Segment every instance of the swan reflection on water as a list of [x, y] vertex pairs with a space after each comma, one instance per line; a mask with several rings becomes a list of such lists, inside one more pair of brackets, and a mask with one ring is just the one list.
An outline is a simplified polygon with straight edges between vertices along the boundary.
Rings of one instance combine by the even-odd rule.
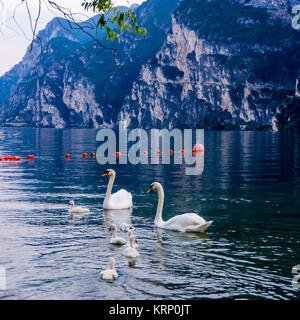
[[185, 247], [190, 245], [194, 243], [203, 242], [207, 248], [211, 246], [210, 242], [212, 239], [208, 237], [205, 233], [191, 233], [179, 232], [155, 227], [154, 231], [156, 235], [157, 240], [156, 245], [154, 249], [156, 254], [153, 257], [155, 265], [160, 267], [162, 270], [168, 267], [167, 264], [169, 263], [170, 255], [175, 255], [177, 256], [179, 252], [185, 252]]
[[163, 245], [163, 235], [167, 235], [172, 237], [175, 241], [182, 242], [184, 241], [188, 242], [192, 242], [200, 240], [205, 240], [212, 241], [212, 239], [208, 237], [205, 233], [192, 233], [180, 232], [166, 229], [162, 229], [155, 226], [155, 230], [157, 238], [157, 243], [161, 245], [162, 243]]
[[103, 213], [106, 227], [108, 231], [110, 229], [112, 224], [116, 224], [118, 226], [122, 224], [131, 224], [131, 218], [132, 208], [127, 208], [129, 209], [103, 209]]
[[75, 212], [77, 213], [70, 212], [69, 217], [69, 223], [71, 223], [71, 224], [75, 222], [75, 217], [83, 217], [91, 213], [89, 212], [91, 211], [88, 211], [84, 212]]
[[134, 259], [128, 259], [127, 257], [128, 263], [128, 267], [130, 268], [134, 268], [136, 264], [136, 260]]

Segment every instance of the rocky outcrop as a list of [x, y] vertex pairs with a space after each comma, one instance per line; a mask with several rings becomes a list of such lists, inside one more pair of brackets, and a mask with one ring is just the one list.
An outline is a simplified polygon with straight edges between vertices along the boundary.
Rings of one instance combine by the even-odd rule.
[[[124, 120], [133, 127], [140, 126], [149, 128], [153, 126], [158, 127], [202, 127], [214, 129], [230, 129], [244, 127], [251, 129], [266, 128], [278, 129], [277, 122], [278, 108], [281, 104], [283, 97], [294, 94], [295, 79], [297, 75], [297, 64], [300, 58], [297, 41], [298, 34], [291, 29], [285, 22], [268, 14], [267, 10], [255, 9], [251, 12], [243, 10], [243, 8], [228, 1], [204, 1], [193, 1], [199, 4], [199, 9], [194, 4], [192, 13], [194, 17], [187, 19], [190, 11], [186, 0], [181, 5], [182, 9], [188, 9], [185, 16], [178, 8], [172, 20], [172, 28], [163, 45], [151, 62], [143, 65], [138, 80], [134, 82], [131, 92], [126, 99], [118, 119]], [[221, 28], [222, 20], [222, 6], [227, 5], [226, 19], [231, 18], [236, 19], [232, 25], [231, 31], [225, 28], [219, 29], [213, 25], [217, 18]], [[207, 17], [210, 6], [220, 7], [220, 15], [215, 13]], [[238, 28], [244, 36], [236, 35], [233, 27]], [[262, 38], [264, 32], [275, 38], [271, 39]], [[265, 30], [260, 28], [264, 22]], [[282, 30], [289, 30], [285, 34]], [[198, 15], [194, 12], [198, 9]], [[235, 12], [239, 12], [238, 18]]]
[[[13, 101], [17, 105], [24, 105], [25, 107], [20, 110], [15, 111], [8, 120], [14, 122], [26, 122], [34, 126], [63, 128], [70, 125], [86, 127], [97, 127], [97, 118], [103, 116], [98, 104], [95, 99], [94, 86], [90, 84], [88, 80], [80, 75], [75, 76], [73, 72], [63, 68], [58, 68], [48, 72], [46, 77], [42, 80], [37, 77], [34, 82], [36, 86], [31, 88], [32, 91], [25, 95], [24, 94], [18, 95], [19, 101]], [[31, 98], [27, 99], [28, 95]]]
[[290, 23], [290, 11], [292, 7], [299, 4], [299, 0], [233, 0], [236, 2], [243, 5], [252, 7], [259, 8], [267, 9], [269, 13], [270, 14], [285, 20]]
[[[153, 57], [164, 41], [171, 22], [171, 14], [177, 7], [179, 0], [166, 0], [162, 6], [160, 0], [151, 0], [139, 7], [135, 6], [140, 23], [147, 28], [149, 34], [145, 37], [137, 37], [132, 33], [125, 34], [119, 42], [112, 44], [108, 43], [109, 47], [116, 46], [120, 63], [117, 68], [113, 61], [111, 51], [104, 51], [93, 43], [91, 39], [78, 30], [70, 29], [65, 19], [55, 19], [48, 24], [45, 30], [41, 31], [39, 35], [43, 44], [43, 54], [40, 53], [38, 43], [34, 45], [32, 53], [29, 48], [22, 61], [0, 79], [0, 121], [7, 123], [24, 123], [30, 126], [63, 127], [95, 127], [112, 126], [116, 123], [119, 112], [126, 95], [130, 92], [133, 81], [137, 78], [141, 65]], [[96, 25], [97, 17], [83, 23], [90, 26]], [[98, 33], [99, 39], [105, 43], [104, 33]], [[123, 11], [129, 8], [118, 8]]]

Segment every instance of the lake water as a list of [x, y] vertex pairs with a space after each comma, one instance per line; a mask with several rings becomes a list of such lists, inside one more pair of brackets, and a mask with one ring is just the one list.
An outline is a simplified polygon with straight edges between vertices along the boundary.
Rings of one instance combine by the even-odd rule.
[[[83, 152], [91, 153], [97, 150], [96, 130], [82, 129], [59, 130], [48, 129], [0, 128], [0, 156], [10, 155], [22, 155], [22, 162], [0, 162], [0, 267], [6, 269], [6, 290], [0, 290], [0, 297], [8, 299], [198, 299], [205, 298], [286, 299], [300, 299], [300, 289], [292, 289], [292, 267], [300, 262], [300, 135], [289, 133], [283, 134], [268, 132], [205, 132], [205, 154], [204, 171], [201, 176], [186, 176], [184, 165], [109, 165], [117, 171], [114, 191], [124, 187], [133, 194], [134, 207], [131, 215], [127, 213], [112, 214], [103, 212], [102, 205], [108, 179], [100, 175], [108, 166], [100, 166], [95, 159], [82, 157]], [[154, 181], [160, 181], [165, 189], [164, 219], [186, 212], [195, 212], [214, 222], [205, 234], [188, 234], [159, 230], [153, 227], [158, 194], [145, 194], [147, 187]], [[136, 233], [140, 248], [140, 256], [134, 265], [129, 265], [121, 253], [122, 249], [109, 244], [110, 235], [108, 228], [111, 222], [130, 221], [136, 228]], [[99, 280], [99, 272], [107, 267], [110, 256], [115, 256], [119, 278], [112, 283]], [[90, 214], [69, 219], [68, 202], [73, 199], [79, 205], [90, 208]], [[29, 154], [34, 154], [37, 158], [30, 161], [24, 158]], [[71, 153], [71, 159], [65, 159], [64, 153]]]

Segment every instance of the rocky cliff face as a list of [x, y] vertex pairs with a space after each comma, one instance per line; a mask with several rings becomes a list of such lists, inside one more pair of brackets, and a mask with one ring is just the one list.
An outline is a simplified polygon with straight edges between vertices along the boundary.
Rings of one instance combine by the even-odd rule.
[[[66, 21], [61, 19], [54, 19], [39, 35], [43, 42], [43, 54], [39, 52], [38, 43], [34, 46], [32, 54], [28, 50], [21, 62], [0, 79], [0, 121], [7, 123], [23, 123], [30, 126], [63, 127], [90, 127], [113, 126], [116, 122], [123, 100], [130, 90], [133, 82], [137, 78], [141, 65], [153, 56], [162, 44], [169, 29], [171, 20], [171, 13], [176, 9], [178, 0], [166, 0], [162, 6], [159, 0], [151, 0], [136, 9], [140, 23], [147, 28], [149, 34], [145, 37], [136, 37], [132, 34], [126, 34], [119, 42], [115, 44], [122, 67], [115, 67], [110, 51], [104, 51], [91, 42], [91, 39], [69, 28]], [[96, 18], [85, 23], [89, 25], [95, 24]], [[105, 42], [104, 35], [99, 34], [101, 42]]]
[[[138, 80], [134, 82], [131, 92], [125, 100], [119, 119], [126, 120], [129, 125], [147, 127], [202, 127], [214, 129], [226, 129], [243, 128], [256, 129], [271, 128], [276, 130], [281, 126], [278, 122], [284, 108], [286, 97], [294, 97], [292, 104], [299, 105], [299, 100], [295, 95], [295, 85], [300, 64], [299, 32], [293, 31], [285, 21], [270, 14], [268, 10], [241, 6], [240, 3], [225, 1], [194, 1], [192, 10], [187, 0], [182, 2], [172, 19], [172, 27], [161, 49], [151, 61], [143, 65]], [[282, 12], [283, 1], [279, 1], [278, 6]], [[257, 1], [261, 7], [265, 5], [261, 1]], [[267, 8], [270, 1], [264, 1]], [[276, 12], [276, 6], [271, 9]]]
[[127, 33], [117, 44], [118, 58], [124, 66], [120, 69], [115, 67], [110, 52], [102, 52], [86, 37], [74, 31], [66, 32], [66, 28], [61, 26], [67, 21], [54, 19], [40, 35], [44, 43], [44, 51], [41, 56], [36, 46], [31, 54], [27, 52], [22, 62], [0, 79], [0, 118], [3, 123], [17, 122], [32, 126], [61, 127], [112, 127], [120, 120], [126, 120], [131, 127], [203, 127], [213, 129], [229, 129], [242, 128], [256, 129], [271, 128], [275, 129], [298, 126], [299, 94], [299, 72], [300, 60], [299, 33], [291, 28], [289, 9], [294, 0], [235, 0], [164, 0], [149, 0], [137, 9], [139, 22], [149, 30], [145, 39]]
[[[16, 65], [8, 72], [4, 76], [0, 78], [0, 105], [14, 92], [14, 87], [17, 83], [22, 81], [35, 66], [41, 53], [40, 43], [35, 42], [32, 48], [29, 46], [21, 62]], [[39, 36], [42, 40], [44, 44], [48, 44], [53, 38], [62, 37], [70, 40], [76, 42], [87, 40], [87, 38], [77, 32], [72, 30], [69, 26], [65, 19], [55, 18], [49, 23], [46, 28], [39, 33]]]
[[292, 7], [298, 4], [299, 4], [298, 0], [234, 0], [236, 3], [251, 7], [260, 8], [266, 9], [269, 13], [270, 14], [285, 20], [290, 23], [290, 12]]

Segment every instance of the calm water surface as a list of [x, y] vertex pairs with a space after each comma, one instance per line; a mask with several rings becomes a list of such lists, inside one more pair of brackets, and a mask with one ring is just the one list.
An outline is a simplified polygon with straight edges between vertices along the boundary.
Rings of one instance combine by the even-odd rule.
[[[134, 207], [131, 214], [125, 213], [114, 214], [103, 212], [102, 205], [108, 179], [100, 175], [108, 167], [99, 165], [95, 159], [82, 159], [82, 153], [97, 151], [96, 130], [75, 129], [71, 130], [0, 128], [0, 156], [11, 154], [23, 156], [21, 163], [1, 161], [0, 169], [0, 265], [6, 269], [6, 290], [0, 291], [0, 297], [8, 299], [191, 299], [212, 298], [281, 299], [300, 299], [300, 290], [292, 289], [292, 267], [300, 262], [300, 136], [295, 134], [284, 134], [260, 132], [205, 132], [205, 166], [202, 176], [185, 176], [185, 165], [109, 165], [117, 171], [114, 190], [125, 188], [133, 193]], [[157, 198], [157, 194], [145, 195], [146, 188], [154, 181], [162, 182], [165, 190], [164, 218], [169, 218], [177, 214], [188, 212], [197, 212], [207, 220], [215, 220], [205, 234], [184, 234], [159, 230], [153, 227]], [[140, 255], [134, 266], [128, 266], [127, 260], [121, 256], [122, 249], [110, 245], [108, 228], [112, 222], [130, 221], [135, 227], [140, 247]], [[110, 256], [116, 257], [119, 277], [113, 284], [99, 280], [99, 272], [106, 267]], [[80, 205], [90, 208], [92, 213], [70, 219], [68, 212], [68, 202], [72, 199]], [[36, 159], [30, 161], [24, 158], [28, 154], [36, 154]], [[65, 152], [71, 154], [69, 161], [64, 158]]]

